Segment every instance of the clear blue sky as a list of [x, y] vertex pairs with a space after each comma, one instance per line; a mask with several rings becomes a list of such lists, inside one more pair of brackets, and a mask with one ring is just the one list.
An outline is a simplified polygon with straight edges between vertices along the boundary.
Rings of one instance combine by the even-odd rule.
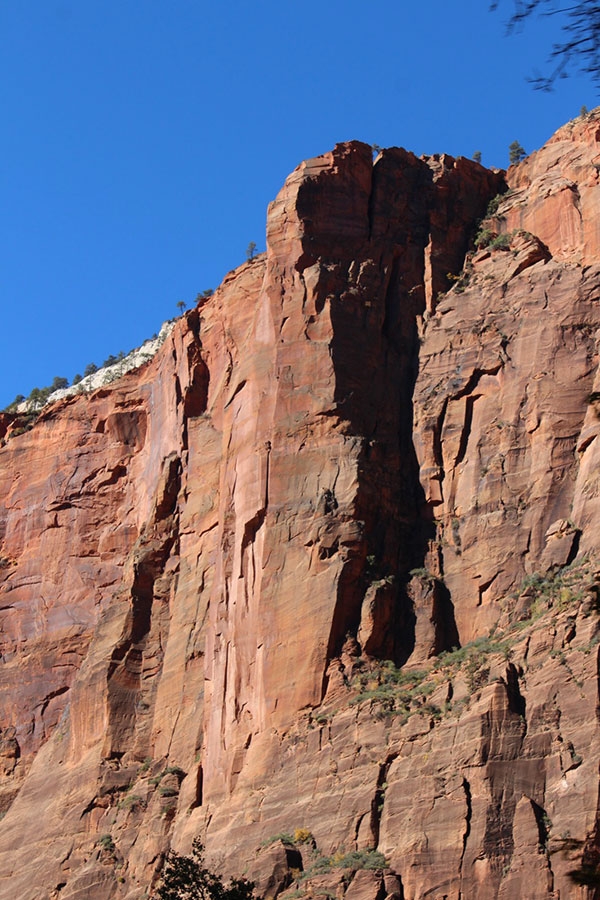
[[301, 160], [329, 150], [338, 141], [357, 139], [383, 146], [403, 146], [419, 154], [441, 152], [469, 156], [479, 149], [487, 166], [507, 166], [507, 145], [516, 138], [529, 151], [538, 148], [562, 123], [599, 103], [590, 81], [578, 76], [560, 82], [554, 94], [537, 93], [524, 80], [537, 68], [542, 70], [559, 23], [557, 19], [534, 20], [517, 36], [504, 36], [513, 0], [503, 0], [497, 13], [489, 13], [487, 0], [430, 0], [426, 2], [334, 0], [229, 0], [225, 3], [184, 0], [6, 0], [0, 4], [0, 88], [2, 127], [0, 270], [0, 407], [61, 375], [71, 379], [89, 363], [134, 347], [176, 313], [178, 300], [191, 304], [198, 292], [217, 285], [229, 270], [243, 261], [250, 240], [263, 250], [266, 208], [287, 175]]

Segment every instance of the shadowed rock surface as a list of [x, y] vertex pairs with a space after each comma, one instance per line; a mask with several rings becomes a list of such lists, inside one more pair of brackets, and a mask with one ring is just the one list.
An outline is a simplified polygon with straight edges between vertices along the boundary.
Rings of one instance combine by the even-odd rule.
[[563, 127], [544, 148], [504, 175], [449, 155], [422, 159], [395, 147], [372, 158], [371, 147], [354, 141], [297, 167], [268, 211], [266, 252], [228, 275], [216, 293], [180, 319], [150, 363], [88, 396], [72, 396], [46, 408], [28, 432], [18, 416], [0, 415], [0, 896], [28, 900], [135, 900], [150, 895], [168, 847], [185, 853], [199, 834], [213, 868], [254, 878], [266, 896], [393, 900], [598, 898], [598, 628], [600, 485], [598, 344], [600, 336], [600, 120], [592, 116]]

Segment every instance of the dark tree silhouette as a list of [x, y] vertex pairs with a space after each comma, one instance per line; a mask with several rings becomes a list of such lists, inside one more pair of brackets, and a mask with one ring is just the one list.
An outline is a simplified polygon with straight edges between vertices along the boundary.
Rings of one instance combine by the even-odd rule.
[[253, 900], [254, 884], [246, 879], [232, 879], [226, 887], [221, 877], [211, 872], [204, 866], [203, 859], [204, 848], [199, 838], [195, 838], [190, 856], [181, 855], [172, 851], [168, 854], [163, 875], [153, 897], [157, 900]]
[[[562, 16], [561, 39], [553, 45], [548, 61], [550, 68], [549, 74], [535, 77], [531, 79], [536, 88], [549, 91], [557, 80], [577, 71], [590, 75], [596, 86], [600, 89], [600, 3], [593, 0], [577, 0], [562, 2], [555, 0], [513, 0], [513, 13], [508, 23], [509, 32], [522, 25], [535, 13], [547, 16]], [[493, 0], [490, 9], [495, 10], [502, 6], [502, 0]]]

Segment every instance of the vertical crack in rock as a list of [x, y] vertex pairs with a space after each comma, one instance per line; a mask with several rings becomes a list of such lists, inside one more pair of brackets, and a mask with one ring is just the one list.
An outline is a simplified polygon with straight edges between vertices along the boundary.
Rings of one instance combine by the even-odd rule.
[[533, 811], [538, 831], [538, 846], [544, 850], [547, 848], [549, 837], [549, 825], [550, 819], [545, 809], [533, 801], [531, 801], [531, 807]]
[[373, 847], [377, 847], [379, 843], [380, 825], [385, 799], [385, 794], [387, 787], [387, 778], [390, 767], [394, 761], [398, 757], [398, 753], [394, 752], [389, 754], [383, 763], [380, 763], [378, 773], [376, 790], [371, 802], [370, 819], [370, 828], [372, 839]]
[[591, 834], [586, 838], [580, 865], [567, 873], [572, 884], [587, 888], [589, 900], [600, 900], [600, 786], [597, 797], [595, 822]]
[[[472, 196], [472, 208], [461, 221], [456, 221], [451, 199], [464, 176], [464, 166], [447, 157], [430, 165], [402, 150], [383, 151], [372, 170], [372, 185], [368, 202], [369, 240], [353, 252], [358, 276], [352, 290], [330, 306], [333, 331], [331, 350], [336, 378], [336, 397], [353, 433], [362, 439], [354, 514], [364, 536], [350, 551], [339, 580], [338, 599], [327, 655], [338, 654], [347, 631], [356, 634], [358, 622], [370, 656], [390, 658], [401, 664], [409, 658], [415, 646], [415, 617], [407, 587], [409, 569], [422, 566], [436, 529], [420, 513], [425, 505], [413, 442], [413, 390], [418, 371], [419, 345], [417, 319], [425, 310], [425, 248], [431, 243], [429, 266], [436, 289], [446, 282], [446, 272], [462, 266], [475, 218], [482, 213], [494, 187], [484, 179]], [[381, 578], [389, 577], [389, 585], [374, 598], [368, 579], [358, 577], [367, 557], [376, 559]], [[445, 231], [451, 219], [453, 236], [451, 248]], [[422, 198], [420, 205], [409, 202], [415, 195]], [[440, 202], [449, 205], [440, 214]]]
[[[472, 798], [471, 787], [467, 779], [463, 776], [462, 783], [465, 796], [466, 808], [466, 813], [464, 823], [464, 828], [462, 840], [462, 848], [458, 870], [459, 882], [462, 885], [464, 879], [463, 866], [469, 838], [471, 831], [471, 824], [473, 811], [472, 808]], [[464, 894], [461, 888], [458, 893], [458, 900], [462, 900]]]
[[507, 667], [506, 671], [507, 691], [508, 701], [510, 710], [521, 718], [524, 724], [525, 730], [524, 735], [525, 737], [527, 727], [526, 708], [526, 702], [524, 697], [521, 693], [519, 683], [519, 674], [515, 665], [511, 662]]
[[463, 460], [466, 454], [470, 435], [473, 417], [473, 407], [476, 400], [479, 399], [479, 395], [469, 394], [466, 398], [464, 418], [463, 426], [461, 432], [460, 441], [457, 454], [452, 467], [457, 468]]
[[129, 593], [130, 607], [123, 635], [112, 651], [107, 673], [108, 695], [108, 716], [104, 754], [106, 758], [120, 758], [130, 746], [139, 718], [139, 704], [146, 647], [151, 630], [153, 610], [156, 597], [156, 584], [164, 572], [165, 565], [177, 540], [178, 519], [176, 509], [181, 482], [181, 460], [175, 453], [163, 461], [163, 471], [159, 482], [152, 516], [139, 539], [132, 555], [132, 581]]

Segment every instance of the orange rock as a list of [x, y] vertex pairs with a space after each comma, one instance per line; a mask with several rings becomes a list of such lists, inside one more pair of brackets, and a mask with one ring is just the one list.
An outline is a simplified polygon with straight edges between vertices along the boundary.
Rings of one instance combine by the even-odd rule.
[[600, 226], [598, 222], [597, 211], [600, 200], [600, 134], [597, 118], [578, 118], [560, 128], [542, 149], [533, 153], [517, 166], [510, 168], [507, 179], [510, 191], [497, 212], [505, 219], [502, 231], [520, 228], [533, 233], [548, 247], [553, 256], [559, 259], [584, 265], [597, 263], [600, 253]]
[[580, 549], [597, 553], [600, 490], [597, 486], [598, 255], [595, 240], [595, 120], [567, 127], [508, 176], [513, 192], [500, 202], [494, 223], [510, 237], [470, 255], [476, 223], [504, 184], [503, 175], [451, 156], [419, 158], [397, 147], [381, 152], [374, 165], [370, 146], [351, 141], [297, 168], [268, 210], [267, 252], [230, 273], [216, 293], [180, 320], [153, 361], [113, 384], [46, 408], [31, 431], [16, 435], [11, 419], [0, 419], [0, 810], [0, 898], [141, 898], [154, 882], [169, 845], [184, 853], [200, 833], [210, 865], [239, 876], [249, 870], [269, 897], [325, 892], [368, 900], [447, 897], [569, 896], [571, 871], [593, 864], [597, 829], [597, 578], [592, 560], [566, 571]]

